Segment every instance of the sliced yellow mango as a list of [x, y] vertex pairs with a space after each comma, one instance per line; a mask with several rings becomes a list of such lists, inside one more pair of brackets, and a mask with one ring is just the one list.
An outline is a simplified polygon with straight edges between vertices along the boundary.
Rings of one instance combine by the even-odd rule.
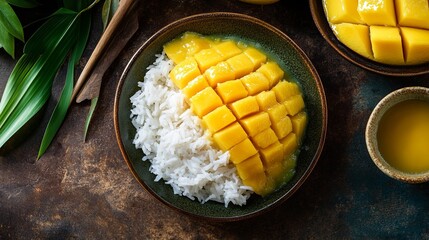
[[397, 14], [398, 22], [400, 26], [417, 28], [429, 30], [429, 2], [426, 0], [396, 0], [395, 5]]
[[203, 126], [204, 125], [211, 133], [215, 133], [225, 127], [234, 122], [235, 122], [236, 119], [232, 112], [224, 105], [222, 105], [204, 116], [202, 119]]
[[358, 0], [326, 0], [325, 3], [327, 10], [327, 15], [329, 22], [333, 23], [334, 24], [346, 22], [353, 23], [363, 23], [360, 16], [357, 11]]
[[214, 141], [220, 149], [226, 151], [230, 149], [232, 147], [241, 142], [247, 138], [247, 134], [238, 122], [236, 122], [214, 134], [213, 137]]
[[265, 130], [271, 126], [271, 122], [269, 116], [267, 112], [260, 112], [258, 113], [250, 116], [239, 120], [240, 123], [243, 127], [249, 136], [254, 136], [259, 133]]
[[250, 96], [251, 95], [255, 95], [261, 92], [269, 89], [269, 82], [267, 78], [262, 73], [258, 72], [253, 72], [241, 78], [241, 81], [247, 90]]
[[244, 53], [251, 61], [253, 65], [253, 71], [260, 67], [262, 64], [266, 62], [267, 58], [267, 56], [256, 49], [252, 47], [248, 47], [244, 52]]
[[240, 54], [235, 56], [225, 61], [231, 66], [231, 67], [237, 79], [242, 77], [248, 74], [253, 71], [253, 65], [251, 61], [247, 55], [243, 53]]
[[272, 87], [278, 83], [284, 76], [284, 72], [277, 63], [270, 61], [272, 62], [267, 62], [267, 63], [262, 65], [259, 69], [258, 69], [255, 71], [260, 72], [263, 74], [268, 78], [270, 85], [270, 87]]
[[219, 95], [222, 99], [225, 104], [227, 104], [243, 98], [249, 95], [248, 94], [248, 93], [244, 86], [240, 80], [231, 80], [233, 81], [229, 81], [222, 83], [218, 84], [216, 90]]
[[[417, 64], [426, 62], [429, 58], [429, 30], [425, 30], [414, 28], [410, 28], [402, 27], [401, 30], [404, 49], [405, 60], [407, 64]], [[428, 20], [429, 23], [429, 17]]]
[[230, 160], [235, 164], [237, 164], [250, 157], [254, 155], [258, 152], [249, 138], [246, 138], [245, 140], [232, 147], [229, 151], [230, 155]]
[[256, 98], [261, 110], [265, 111], [267, 110], [278, 103], [276, 100], [276, 96], [274, 92], [272, 91], [264, 91], [255, 96], [257, 97]]
[[289, 115], [293, 116], [295, 115], [304, 109], [305, 105], [302, 95], [296, 95], [283, 102], [283, 104], [285, 107]]
[[204, 74], [208, 81], [210, 85], [214, 88], [220, 83], [235, 79], [235, 75], [231, 67], [225, 62], [221, 62], [211, 67], [206, 70]]
[[182, 90], [185, 96], [188, 100], [197, 93], [205, 88], [209, 86], [206, 79], [205, 79], [204, 75], [199, 75], [199, 76], [190, 81]]
[[298, 146], [298, 141], [295, 133], [290, 133], [285, 137], [279, 140], [280, 142], [283, 146], [283, 153], [285, 157], [287, 157], [293, 154], [296, 150]]
[[292, 125], [292, 123], [289, 117], [287, 116], [282, 119], [272, 124], [272, 128], [279, 139], [280, 139], [288, 135], [293, 130]]
[[369, 29], [370, 28], [366, 25], [347, 23], [342, 23], [331, 26], [335, 33], [340, 41], [352, 50], [361, 55], [369, 59], [373, 59], [373, 55], [371, 47]]
[[394, 4], [394, 0], [358, 0], [358, 5], [357, 10], [361, 18], [366, 24], [371, 25], [392, 26], [396, 26], [396, 17]]
[[169, 76], [175, 85], [180, 89], [184, 88], [188, 83], [189, 82], [200, 75], [201, 75], [197, 62], [192, 58], [188, 58], [178, 64], [170, 71]]
[[400, 34], [399, 29], [395, 27], [371, 26], [370, 29], [370, 37], [372, 44], [372, 49], [375, 59], [384, 63], [396, 65], [400, 65], [405, 63], [403, 53], [402, 46], [402, 42]]
[[298, 142], [301, 142], [304, 134], [307, 123], [307, 114], [304, 112], [302, 112], [292, 117], [291, 118], [293, 129], [293, 131], [296, 135]]
[[265, 148], [274, 143], [278, 141], [278, 139], [275, 133], [271, 128], [268, 128], [266, 129], [252, 137], [251, 138], [253, 143], [259, 148]]
[[272, 165], [280, 162], [284, 159], [283, 150], [283, 145], [276, 141], [276, 142], [265, 148], [260, 150], [261, 157], [264, 165], [266, 167], [268, 167]]
[[254, 96], [249, 96], [234, 102], [229, 105], [230, 108], [238, 119], [240, 119], [253, 113], [255, 113], [259, 111], [259, 106]]
[[208, 113], [213, 110], [222, 105], [223, 103], [221, 99], [211, 87], [206, 87], [206, 88], [202, 90], [190, 98], [191, 108], [195, 114], [201, 118]]
[[269, 115], [270, 119], [272, 123], [276, 123], [280, 121], [282, 119], [286, 117], [288, 112], [286, 108], [283, 104], [277, 104], [275, 105], [269, 109], [267, 111]]
[[208, 48], [210, 49], [204, 49], [195, 54], [194, 57], [196, 61], [197, 62], [201, 72], [203, 73], [209, 68], [217, 64], [222, 61], [223, 57], [216, 50], [212, 48]]
[[236, 44], [235, 42], [231, 40], [227, 40], [213, 46], [214, 49], [221, 55], [223, 59], [221, 60], [226, 60], [232, 57], [241, 53], [242, 51]]

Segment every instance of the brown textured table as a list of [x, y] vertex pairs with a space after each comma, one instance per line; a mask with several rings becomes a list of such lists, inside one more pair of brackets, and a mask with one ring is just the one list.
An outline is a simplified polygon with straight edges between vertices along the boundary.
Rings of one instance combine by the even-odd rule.
[[[383, 76], [366, 71], [350, 63], [337, 54], [323, 39], [313, 23], [307, 1], [284, 1], [268, 6], [251, 5], [232, 0], [191, 0], [163, 1], [145, 1], [141, 13], [141, 28], [105, 75], [98, 107], [86, 143], [82, 140], [84, 123], [89, 106], [88, 102], [72, 106], [63, 126], [46, 153], [38, 162], [34, 163], [41, 138], [49, 117], [46, 113], [40, 123], [23, 143], [0, 157], [0, 239], [174, 239], [311, 239], [376, 238], [429, 239], [429, 184], [410, 185], [401, 183], [384, 176], [372, 163], [365, 146], [364, 137], [365, 125], [371, 111], [378, 101], [389, 92], [404, 86], [416, 85], [429, 87], [429, 76], [397, 78]], [[327, 95], [329, 116], [328, 133], [324, 151], [315, 169], [303, 186], [288, 200], [273, 211], [260, 217], [240, 222], [222, 224], [205, 222], [182, 215], [164, 206], [142, 189], [133, 178], [122, 157], [116, 143], [112, 117], [115, 88], [122, 71], [135, 50], [150, 36], [163, 26], [179, 18], [198, 13], [215, 11], [226, 11], [244, 13], [261, 19], [275, 26], [290, 36], [304, 51], [312, 61], [320, 75]], [[0, 50], [0, 87], [1, 93], [15, 62]], [[79, 64], [79, 71], [83, 68], [101, 33], [101, 21], [96, 18], [87, 52]], [[61, 71], [54, 85], [53, 96], [48, 102], [47, 111], [52, 110], [58, 97], [65, 72]]]

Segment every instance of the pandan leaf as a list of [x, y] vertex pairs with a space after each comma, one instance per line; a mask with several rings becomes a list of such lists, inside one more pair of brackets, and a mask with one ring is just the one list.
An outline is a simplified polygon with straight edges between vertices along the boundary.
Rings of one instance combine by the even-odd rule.
[[105, 0], [102, 10], [102, 15], [103, 29], [105, 29], [115, 13], [119, 6], [119, 0]]
[[84, 131], [84, 141], [86, 141], [87, 134], [88, 132], [89, 126], [93, 117], [93, 114], [95, 111], [98, 101], [98, 99], [100, 98], [96, 97], [92, 99], [91, 98], [91, 103], [90, 108], [88, 112], [87, 117], [85, 122]]
[[[73, 30], [76, 26], [75, 18], [67, 18], [70, 22], [61, 22], [63, 31], [58, 32], [51, 37], [56, 39], [56, 44], [52, 45], [52, 49], [39, 55], [25, 53], [17, 64], [12, 73], [5, 88], [4, 94], [0, 103], [0, 147], [29, 120], [41, 109], [49, 97], [53, 79], [64, 60], [71, 47], [75, 41], [73, 37]], [[55, 18], [50, 18], [46, 24], [52, 24], [52, 20], [58, 20]]]
[[24, 41], [24, 35], [22, 26], [19, 20], [19, 19], [10, 5], [4, 0], [0, 0], [0, 20], [9, 33], [18, 39], [22, 41]]
[[40, 5], [40, 3], [34, 0], [5, 0], [11, 5], [16, 6], [22, 8], [32, 8], [36, 7]]
[[64, 88], [63, 89], [59, 100], [53, 112], [50, 120], [47, 126], [39, 149], [38, 158], [39, 158], [43, 155], [55, 136], [62, 124], [66, 116], [68, 109], [70, 105], [74, 84], [74, 70], [76, 65], [81, 57], [83, 53], [90, 34], [91, 19], [89, 14], [84, 14], [79, 20], [78, 26], [77, 37], [77, 41], [74, 47], [69, 61], [68, 66]]
[[14, 58], [15, 53], [14, 48], [15, 50], [15, 42], [14, 38], [8, 31], [0, 21], [0, 48], [3, 47], [6, 52], [13, 58]]

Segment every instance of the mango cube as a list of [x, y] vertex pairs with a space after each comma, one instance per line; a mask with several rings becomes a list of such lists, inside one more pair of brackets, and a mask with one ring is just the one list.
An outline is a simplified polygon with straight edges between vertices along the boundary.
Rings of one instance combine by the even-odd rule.
[[247, 134], [238, 122], [236, 122], [219, 131], [214, 134], [213, 137], [214, 141], [221, 150], [226, 151], [230, 149], [232, 147], [241, 142], [247, 138]]
[[272, 144], [279, 141], [275, 133], [271, 128], [268, 128], [266, 129], [252, 137], [251, 138], [253, 142], [257, 147], [261, 148], [265, 148]]
[[247, 97], [248, 93], [247, 91], [240, 80], [231, 80], [233, 81], [229, 81], [222, 83], [218, 84], [216, 90], [219, 95], [222, 99], [225, 104], [230, 103], [242, 98]]
[[325, 2], [327, 9], [327, 16], [329, 21], [334, 24], [345, 22], [354, 23], [363, 23], [360, 16], [357, 11], [358, 0], [326, 0]]
[[209, 113], [202, 118], [202, 123], [211, 133], [215, 133], [221, 129], [227, 126], [235, 121], [236, 119], [232, 112], [224, 105], [222, 105]]
[[262, 162], [258, 154], [255, 154], [255, 155], [243, 161], [236, 165], [237, 170], [238, 174], [242, 180], [245, 180], [253, 177], [258, 175], [259, 174], [264, 173], [264, 169], [262, 163]]
[[223, 59], [221, 60], [226, 60], [232, 57], [241, 53], [242, 51], [235, 43], [235, 42], [231, 40], [226, 40], [228, 41], [224, 41], [212, 47], [221, 55]]
[[304, 112], [302, 112], [292, 117], [291, 118], [293, 129], [293, 131], [296, 135], [298, 143], [299, 142], [301, 142], [307, 123], [307, 114]]
[[272, 87], [278, 83], [284, 76], [284, 72], [277, 63], [271, 61], [264, 64], [258, 69], [256, 71], [261, 73], [265, 75], [269, 81], [270, 85], [268, 86]]
[[265, 111], [267, 110], [278, 103], [276, 100], [276, 96], [274, 92], [272, 91], [264, 91], [255, 96], [257, 97], [256, 98], [261, 110]]
[[197, 77], [201, 74], [196, 61], [192, 58], [187, 58], [178, 64], [170, 71], [169, 76], [175, 85], [180, 89], [184, 88], [190, 81]]
[[253, 71], [260, 67], [262, 64], [266, 62], [267, 58], [267, 56], [256, 49], [251, 47], [248, 47], [244, 52], [244, 53], [251, 61], [253, 65]]
[[209, 40], [204, 38], [198, 34], [189, 32], [186, 32], [181, 38], [173, 40], [168, 43], [164, 45], [163, 49], [168, 57], [170, 59], [176, 64], [177, 64], [187, 58], [202, 50], [210, 47], [210, 43]]
[[361, 18], [366, 24], [371, 25], [392, 26], [396, 26], [396, 16], [395, 11], [394, 0], [358, 0], [358, 5], [357, 10]]
[[278, 104], [267, 110], [267, 111], [269, 115], [271, 122], [274, 124], [278, 122], [282, 119], [286, 117], [288, 112], [286, 108], [283, 104]]
[[374, 26], [370, 26], [370, 38], [372, 43], [372, 47], [374, 58], [385, 63], [397, 65], [404, 64], [404, 60], [402, 46], [402, 42], [400, 34], [399, 29], [395, 27]]
[[247, 90], [250, 96], [251, 95], [256, 95], [256, 94], [269, 89], [269, 82], [267, 78], [262, 73], [258, 72], [253, 72], [241, 78], [241, 81]]
[[200, 75], [189, 82], [182, 90], [185, 96], [188, 100], [197, 93], [205, 88], [209, 86], [204, 76], [205, 75]]
[[206, 87], [206, 88], [196, 94], [192, 97], [190, 99], [191, 107], [194, 113], [200, 117], [201, 118], [205, 115], [223, 104], [221, 99], [211, 87]]
[[304, 109], [305, 105], [304, 101], [301, 95], [296, 95], [283, 102], [283, 104], [285, 107], [289, 115], [293, 116], [300, 112], [300, 111]]
[[281, 139], [280, 138], [280, 142], [283, 146], [284, 156], [287, 157], [294, 153], [298, 146], [298, 141], [295, 133], [290, 133], [285, 137]]
[[259, 133], [268, 128], [271, 126], [271, 121], [270, 121], [268, 113], [264, 112], [260, 112], [258, 113], [250, 116], [239, 120], [240, 123], [245, 130], [249, 136], [254, 136]]
[[276, 100], [280, 103], [284, 102], [287, 99], [295, 95], [301, 94], [298, 86], [296, 83], [294, 83], [286, 81], [281, 81], [275, 85], [272, 89], [276, 96]]
[[279, 121], [272, 124], [272, 128], [279, 139], [284, 137], [288, 135], [291, 131], [292, 133], [292, 123], [289, 117], [287, 116], [285, 117]]
[[395, 4], [397, 15], [399, 25], [408, 27], [412, 27], [429, 30], [429, 4], [427, 0], [395, 0]]
[[253, 64], [249, 58], [243, 53], [240, 54], [235, 56], [225, 61], [231, 66], [231, 67], [237, 79], [242, 77], [248, 74], [253, 71]]
[[209, 68], [217, 64], [222, 61], [223, 57], [214, 49], [212, 48], [208, 48], [210, 49], [204, 49], [194, 55], [194, 57], [196, 61], [197, 62], [201, 72], [203, 73]]
[[[423, 63], [429, 60], [429, 30], [426, 30], [414, 28], [407, 28], [403, 27], [401, 30], [404, 49], [406, 64], [416, 64]], [[429, 23], [429, 17], [428, 20]]]
[[361, 55], [367, 58], [372, 59], [373, 57], [370, 40], [369, 28], [367, 25], [347, 23], [341, 23], [332, 26], [333, 29], [339, 40], [340, 41], [352, 50]]
[[264, 165], [266, 167], [268, 167], [276, 163], [277, 163], [281, 162], [284, 158], [283, 151], [283, 145], [281, 144], [278, 141], [268, 147], [260, 150], [261, 157]]
[[245, 140], [232, 147], [229, 151], [230, 155], [230, 160], [235, 164], [237, 164], [250, 157], [254, 155], [258, 152], [251, 141], [247, 138]]
[[259, 106], [254, 96], [248, 96], [232, 103], [229, 106], [232, 111], [237, 118], [240, 119], [253, 113], [255, 113], [259, 111]]
[[221, 62], [211, 67], [206, 70], [204, 74], [208, 81], [210, 85], [214, 88], [216, 87], [218, 83], [221, 83], [226, 81], [235, 79], [235, 75], [233, 71], [229, 65], [225, 62]]
[[264, 172], [257, 172], [251, 177], [244, 180], [243, 179], [243, 184], [252, 188], [254, 192], [262, 196], [266, 195], [267, 192], [266, 187], [267, 182], [267, 178]]
[[[283, 164], [280, 162], [276, 162], [271, 165], [267, 167], [266, 168], [266, 173], [268, 177], [271, 181], [276, 181], [274, 180], [280, 181], [285, 174], [285, 170]], [[275, 185], [277, 184], [272, 184]]]

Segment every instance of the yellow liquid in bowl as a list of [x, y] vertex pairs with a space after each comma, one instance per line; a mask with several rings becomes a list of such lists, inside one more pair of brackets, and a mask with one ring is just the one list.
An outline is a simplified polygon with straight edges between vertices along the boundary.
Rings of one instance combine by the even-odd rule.
[[421, 100], [406, 100], [395, 105], [388, 110], [380, 120], [377, 135], [379, 150], [385, 161], [398, 170], [410, 173], [420, 173], [429, 171], [429, 102]]

